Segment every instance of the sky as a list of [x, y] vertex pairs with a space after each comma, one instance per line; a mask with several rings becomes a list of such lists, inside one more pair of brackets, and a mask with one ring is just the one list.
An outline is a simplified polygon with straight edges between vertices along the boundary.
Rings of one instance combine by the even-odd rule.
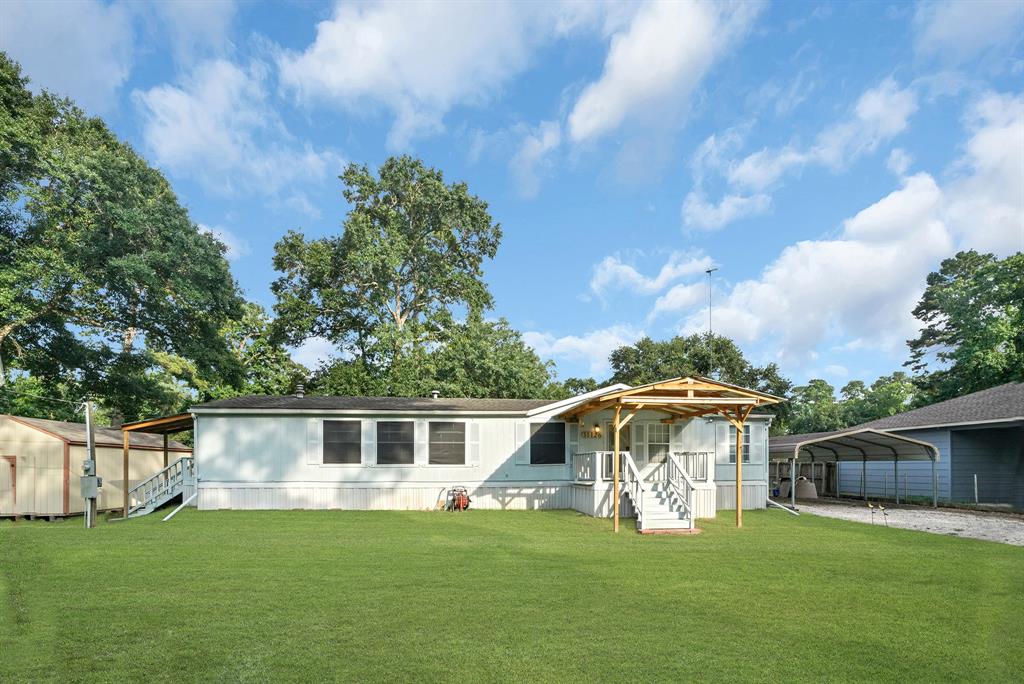
[[[225, 242], [233, 271], [247, 297], [271, 308], [273, 244], [289, 229], [314, 237], [339, 234], [347, 210], [337, 175], [351, 161], [375, 167], [393, 154], [414, 154], [487, 201], [505, 236], [496, 258], [485, 266], [495, 308], [563, 378], [609, 375], [608, 352], [645, 336], [658, 339], [707, 330], [709, 288], [713, 330], [734, 338], [754, 364], [774, 362], [797, 384], [818, 376], [837, 386], [901, 370], [918, 324], [910, 313], [940, 260], [968, 248], [1004, 256], [1024, 249], [1024, 2], [697, 3], [433, 2], [71, 2], [0, 2], [0, 48], [20, 62], [35, 87], [71, 96], [164, 172], [196, 222]], [[294, 352], [310, 367], [333, 353], [329, 342], [313, 339]]]

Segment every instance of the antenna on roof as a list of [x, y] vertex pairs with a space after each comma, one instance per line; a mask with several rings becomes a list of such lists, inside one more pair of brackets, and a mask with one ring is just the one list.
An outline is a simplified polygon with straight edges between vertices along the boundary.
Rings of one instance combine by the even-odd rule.
[[712, 273], [718, 270], [716, 266], [705, 271], [708, 277], [708, 300], [709, 304], [708, 309], [709, 322], [708, 327], [709, 367], [709, 376], [715, 379], [719, 379], [720, 374], [716, 374], [716, 370], [714, 364], [714, 356], [712, 338]]

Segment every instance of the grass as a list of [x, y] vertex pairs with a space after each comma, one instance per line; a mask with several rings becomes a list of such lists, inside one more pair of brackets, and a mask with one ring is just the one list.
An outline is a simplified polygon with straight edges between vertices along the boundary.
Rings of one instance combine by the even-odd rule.
[[696, 537], [640, 536], [628, 530], [614, 536], [608, 522], [568, 512], [198, 512], [190, 509], [166, 524], [154, 516], [84, 531], [79, 518], [60, 523], [0, 522], [0, 681], [256, 681], [279, 680], [412, 681], [675, 681], [695, 679], [725, 681], [1020, 681], [1024, 675], [1024, 548], [772, 511], [747, 512], [742, 531], [730, 527], [728, 512], [702, 524], [706, 532]]

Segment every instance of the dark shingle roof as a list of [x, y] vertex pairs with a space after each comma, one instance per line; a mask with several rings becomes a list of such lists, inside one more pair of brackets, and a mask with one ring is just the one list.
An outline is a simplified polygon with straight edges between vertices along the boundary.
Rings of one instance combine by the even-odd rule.
[[[15, 416], [5, 416], [16, 421], [39, 429], [71, 442], [84, 444], [86, 440], [85, 424], [44, 419]], [[94, 430], [95, 441], [98, 446], [108, 446], [123, 447], [121, 429], [97, 426]], [[163, 442], [162, 435], [134, 432], [130, 432], [130, 446], [135, 447], [162, 448]], [[173, 449], [191, 449], [186, 445], [172, 440], [168, 446]]]
[[1008, 420], [1024, 420], [1024, 381], [1002, 385], [941, 402], [892, 416], [871, 421], [855, 427], [889, 430], [904, 429], [936, 425], [952, 425], [985, 421]]
[[549, 400], [523, 399], [432, 398], [328, 396], [276, 396], [254, 395], [212, 401], [192, 407], [196, 409], [285, 410], [341, 410], [395, 412], [419, 411], [510, 412], [527, 412], [556, 402]]

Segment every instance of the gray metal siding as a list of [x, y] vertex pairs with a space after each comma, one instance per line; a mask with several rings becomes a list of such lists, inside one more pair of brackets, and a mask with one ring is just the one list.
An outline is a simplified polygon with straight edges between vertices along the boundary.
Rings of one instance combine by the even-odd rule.
[[[951, 461], [950, 432], [947, 428], [898, 431], [900, 435], [931, 443], [939, 449], [941, 459], [935, 464], [939, 499], [948, 501], [951, 497], [950, 482], [950, 467]], [[932, 498], [932, 470], [930, 461], [901, 461], [898, 466], [899, 492], [901, 500], [905, 493], [910, 496]], [[876, 461], [867, 463], [867, 492], [870, 497], [893, 497], [895, 475], [892, 461]], [[863, 464], [859, 462], [841, 462], [840, 467], [840, 490], [843, 495], [860, 496]]]
[[977, 474], [979, 503], [1005, 503], [1024, 508], [1024, 457], [1022, 453], [1022, 441], [1024, 437], [1024, 429], [1016, 427], [955, 430], [950, 433], [954, 457], [952, 464], [952, 490], [954, 500], [974, 502], [974, 475]]

